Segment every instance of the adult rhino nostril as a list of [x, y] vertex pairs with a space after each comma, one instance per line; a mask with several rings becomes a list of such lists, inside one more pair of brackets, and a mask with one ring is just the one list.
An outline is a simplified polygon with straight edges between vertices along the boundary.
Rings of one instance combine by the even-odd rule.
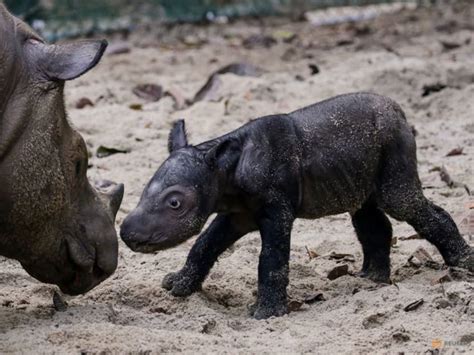
[[93, 274], [96, 279], [102, 280], [108, 277], [111, 273], [102, 269], [99, 265], [95, 264], [93, 270]]
[[66, 241], [68, 253], [73, 263], [78, 266], [82, 270], [88, 272], [92, 271], [95, 261], [95, 250], [89, 251], [88, 249], [82, 242], [75, 238], [67, 235], [65, 239]]
[[135, 238], [136, 238], [136, 233], [132, 232], [127, 232], [122, 229], [121, 228], [120, 235], [121, 238], [126, 244], [133, 243]]

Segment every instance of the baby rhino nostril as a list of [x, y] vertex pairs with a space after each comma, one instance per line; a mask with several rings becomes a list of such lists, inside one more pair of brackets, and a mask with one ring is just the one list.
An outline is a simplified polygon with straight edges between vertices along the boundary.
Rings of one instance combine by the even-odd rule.
[[126, 243], [126, 245], [133, 249], [137, 246], [138, 242], [137, 241], [137, 234], [133, 232], [126, 233], [121, 231], [120, 235], [121, 235], [122, 240]]
[[136, 251], [136, 250], [139, 245], [139, 243], [134, 241], [131, 241], [126, 244], [130, 247], [131, 250]]
[[129, 241], [133, 239], [136, 233], [128, 231], [126, 227], [123, 224], [120, 230], [120, 236], [123, 241], [127, 243], [127, 241]]

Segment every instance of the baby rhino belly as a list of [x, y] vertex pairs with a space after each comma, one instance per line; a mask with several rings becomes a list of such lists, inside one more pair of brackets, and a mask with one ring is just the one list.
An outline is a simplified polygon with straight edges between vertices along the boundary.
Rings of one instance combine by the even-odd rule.
[[329, 156], [325, 159], [315, 159], [303, 168], [299, 215], [300, 218], [315, 218], [347, 212], [353, 212], [359, 209], [373, 191], [375, 184], [375, 178], [377, 162], [372, 162], [367, 159], [350, 159], [339, 157], [331, 157]]

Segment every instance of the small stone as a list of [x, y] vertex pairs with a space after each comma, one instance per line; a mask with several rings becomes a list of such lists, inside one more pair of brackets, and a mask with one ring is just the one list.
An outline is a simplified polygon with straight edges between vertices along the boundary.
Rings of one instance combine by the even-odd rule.
[[447, 299], [443, 298], [438, 298], [433, 301], [434, 305], [437, 309], [444, 309], [450, 307], [451, 307], [451, 303]]
[[288, 304], [288, 308], [290, 312], [298, 311], [302, 306], [303, 304], [303, 302], [295, 300], [291, 300]]
[[408, 262], [412, 265], [416, 267], [419, 267], [427, 262], [433, 261], [433, 260], [430, 255], [424, 248], [420, 247], [409, 257]]
[[409, 335], [404, 332], [400, 331], [398, 331], [394, 333], [393, 332], [392, 337], [393, 339], [398, 342], [406, 342], [410, 340], [410, 339]]
[[362, 325], [365, 327], [363, 328], [370, 329], [375, 328], [383, 324], [385, 318], [385, 314], [381, 313], [375, 313], [377, 314], [373, 314], [367, 317], [363, 320]]
[[215, 320], [213, 319], [212, 319], [208, 321], [203, 325], [201, 332], [202, 333], [208, 334], [215, 328], [217, 324]]

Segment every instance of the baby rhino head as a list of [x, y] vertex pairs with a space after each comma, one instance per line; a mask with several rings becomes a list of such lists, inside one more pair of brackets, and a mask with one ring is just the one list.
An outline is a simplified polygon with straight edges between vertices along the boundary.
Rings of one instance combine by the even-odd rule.
[[218, 196], [220, 177], [229, 161], [231, 141], [227, 140], [210, 145], [210, 148], [188, 146], [183, 119], [176, 122], [169, 135], [168, 149], [170, 154], [168, 158], [159, 168], [145, 188], [137, 207], [129, 214], [122, 224], [120, 233], [123, 240], [132, 250], [142, 252], [152, 252], [172, 247], [181, 243], [199, 233], [209, 216], [214, 212]]

